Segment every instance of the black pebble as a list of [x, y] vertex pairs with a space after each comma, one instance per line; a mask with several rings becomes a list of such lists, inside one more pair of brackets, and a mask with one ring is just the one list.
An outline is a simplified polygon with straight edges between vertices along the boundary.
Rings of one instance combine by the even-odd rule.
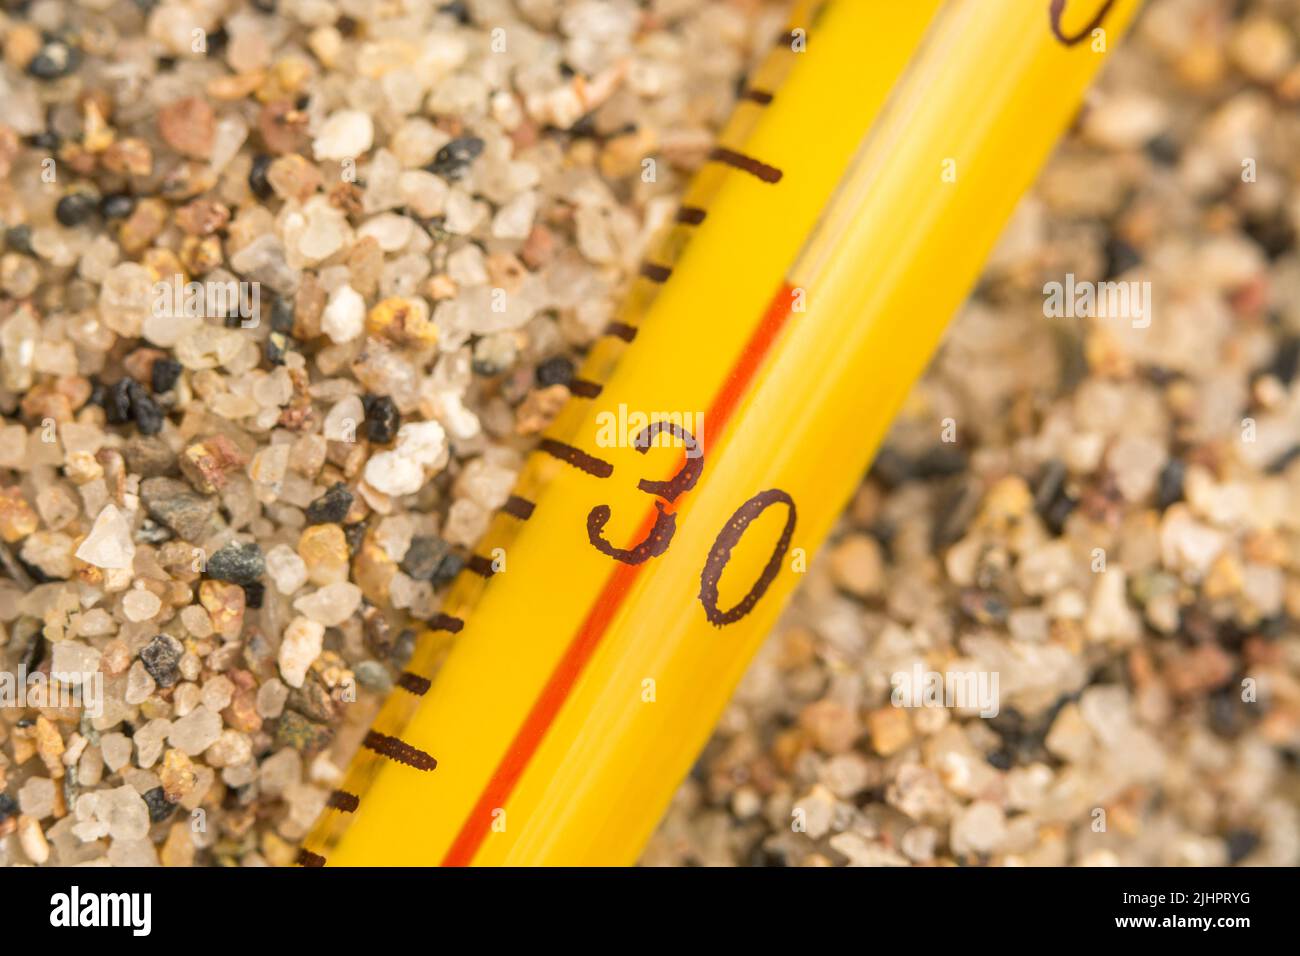
[[1108, 280], [1121, 275], [1141, 264], [1142, 260], [1141, 254], [1135, 247], [1121, 239], [1113, 236], [1107, 240], [1105, 247], [1106, 262], [1104, 279]]
[[386, 444], [394, 440], [401, 423], [401, 416], [391, 398], [387, 396], [375, 396], [364, 402], [366, 411], [365, 425], [368, 441], [379, 444]]
[[940, 443], [910, 459], [890, 446], [881, 449], [872, 465], [870, 474], [888, 487], [895, 487], [909, 480], [925, 481], [948, 478], [966, 472], [967, 462], [965, 454], [952, 443]]
[[265, 585], [261, 582], [253, 582], [242, 585], [245, 595], [245, 606], [249, 609], [260, 609], [263, 605], [265, 594]]
[[[30, 641], [26, 646], [19, 658], [20, 664], [30, 673], [35, 671], [44, 660], [48, 649], [49, 643], [41, 633], [37, 632], [32, 635]], [[30, 572], [30, 567], [19, 558], [19, 563]], [[46, 583], [51, 579], [47, 577], [41, 583]], [[40, 577], [32, 575], [36, 579], [40, 582]]]
[[1249, 830], [1237, 829], [1229, 832], [1227, 836], [1227, 842], [1229, 857], [1229, 865], [1235, 865], [1253, 852], [1260, 843], [1259, 835]]
[[182, 367], [176, 360], [169, 358], [160, 358], [154, 362], [151, 372], [151, 387], [153, 392], [157, 394], [169, 391], [175, 386], [181, 373]]
[[1288, 614], [1283, 612], [1260, 621], [1256, 628], [1260, 635], [1269, 639], [1274, 639], [1284, 636], [1291, 626], [1291, 620]]
[[417, 638], [415, 631], [409, 627], [400, 632], [389, 655], [390, 660], [399, 667], [404, 667], [413, 655]]
[[539, 364], [536, 369], [535, 376], [538, 386], [544, 388], [556, 385], [568, 385], [574, 377], [574, 366], [571, 360], [564, 356], [555, 356]]
[[991, 765], [1000, 770], [1009, 770], [1014, 762], [1014, 755], [1007, 749], [995, 751], [987, 755], [987, 760]]
[[1237, 695], [1229, 687], [1217, 689], [1211, 692], [1206, 701], [1207, 722], [1210, 729], [1216, 734], [1224, 738], [1233, 739], [1240, 733], [1242, 724]]
[[305, 511], [308, 524], [340, 523], [351, 508], [354, 497], [343, 482], [339, 482], [330, 487], [323, 495], [308, 505]]
[[[594, 115], [591, 111], [582, 116], [568, 128], [568, 133], [577, 138], [594, 138], [598, 134]], [[568, 69], [566, 76], [574, 75], [572, 69]]]
[[1186, 467], [1182, 460], [1174, 458], [1168, 461], [1159, 476], [1157, 488], [1157, 507], [1163, 511], [1184, 498], [1184, 492], [1183, 486]]
[[75, 192], [64, 196], [57, 203], [55, 213], [58, 220], [63, 226], [72, 227], [85, 223], [98, 209], [99, 203], [93, 194], [85, 192]]
[[162, 410], [148, 393], [139, 385], [132, 380], [130, 390], [132, 415], [140, 433], [146, 435], [156, 435], [162, 430], [164, 415]]
[[1059, 535], [1063, 533], [1067, 520], [1080, 503], [1067, 490], [1067, 472], [1063, 462], [1053, 459], [1045, 469], [1035, 493], [1035, 506], [1041, 518], [1053, 533]]
[[119, 219], [127, 217], [135, 208], [135, 198], [127, 193], [113, 193], [102, 197], [100, 204], [100, 213], [107, 219]]
[[0, 824], [17, 814], [19, 810], [18, 803], [9, 794], [0, 792]]
[[108, 389], [104, 399], [104, 407], [108, 423], [116, 425], [124, 424], [131, 419], [131, 386], [135, 383], [129, 378], [124, 378]]
[[913, 462], [892, 446], [885, 446], [879, 450], [870, 468], [869, 474], [874, 479], [880, 482], [888, 488], [892, 488], [907, 482], [913, 475]]
[[183, 645], [176, 639], [167, 634], [158, 634], [139, 653], [140, 661], [159, 687], [166, 688], [175, 685], [180, 678], [179, 663], [184, 653]]
[[24, 225], [13, 226], [5, 231], [5, 242], [8, 248], [23, 254], [32, 254], [30, 226]]
[[1295, 247], [1296, 232], [1286, 212], [1281, 209], [1274, 209], [1268, 213], [1248, 216], [1243, 221], [1243, 229], [1264, 251], [1269, 260], [1276, 260]]
[[463, 0], [452, 0], [452, 2], [445, 3], [438, 7], [439, 12], [453, 16], [463, 25], [468, 25], [472, 23], [472, 17], [467, 5]]
[[39, 133], [34, 134], [27, 138], [28, 144], [35, 148], [45, 150], [51, 153], [57, 152], [61, 145], [62, 141], [61, 137], [55, 132], [47, 129]]
[[289, 336], [277, 331], [272, 331], [264, 343], [264, 354], [268, 363], [272, 365], [284, 365], [286, 353], [291, 350], [292, 340]]
[[284, 296], [277, 296], [273, 302], [271, 312], [271, 326], [273, 331], [288, 335], [293, 332], [294, 322], [294, 305], [291, 299]]
[[1265, 468], [1266, 473], [1271, 474], [1280, 474], [1286, 470], [1292, 462], [1300, 458], [1300, 444], [1292, 446], [1268, 463]]
[[135, 427], [140, 429], [140, 434], [156, 434], [162, 431], [162, 411], [148, 395], [141, 393], [140, 401], [131, 403], [131, 411], [135, 416]]
[[417, 536], [412, 539], [405, 555], [400, 563], [402, 570], [410, 577], [417, 580], [430, 580], [437, 570], [439, 564], [448, 551], [448, 545], [439, 538], [428, 536]]
[[220, 549], [209, 557], [206, 566], [206, 573], [212, 578], [242, 585], [250, 584], [258, 580], [265, 571], [265, 560], [260, 546], [255, 543], [238, 544], [230, 543]]
[[[1052, 713], [1039, 718], [1031, 725], [1015, 707], [1004, 708], [998, 716], [990, 719], [990, 727], [1001, 737], [1002, 745], [988, 757], [991, 764], [999, 766], [995, 759], [1005, 759], [1013, 765], [1017, 762], [1030, 763], [1043, 759], [1042, 742], [1056, 713], [1065, 702], [1059, 702]], [[995, 758], [998, 753], [1004, 756]]]
[[453, 581], [465, 566], [465, 559], [453, 552], [447, 554], [439, 564], [430, 581], [436, 588]]
[[1042, 516], [1049, 528], [1057, 535], [1063, 533], [1066, 522], [1070, 515], [1075, 509], [1078, 502], [1066, 495], [1062, 494], [1053, 500]]
[[26, 69], [29, 74], [41, 80], [49, 80], [58, 79], [74, 72], [81, 62], [81, 54], [76, 48], [59, 39], [51, 39], [46, 41], [34, 58], [29, 62]]
[[143, 797], [148, 807], [149, 816], [151, 823], [160, 823], [171, 817], [175, 810], [175, 805], [166, 798], [163, 786], [157, 786], [143, 793]]
[[1076, 505], [1074, 500], [1070, 498], [1066, 491], [1067, 468], [1062, 461], [1054, 459], [1047, 464], [1038, 480], [1034, 495], [1035, 510], [1053, 533], [1058, 535], [1062, 532], [1065, 521]]
[[1023, 714], [1016, 707], [1005, 707], [1000, 710], [998, 714], [988, 720], [988, 725], [1006, 741], [1013, 742], [1025, 732], [1025, 722]]
[[1178, 142], [1167, 134], [1160, 134], [1147, 143], [1145, 149], [1149, 156], [1158, 163], [1168, 166], [1174, 165], [1178, 162], [1180, 150]]
[[1285, 385], [1291, 384], [1300, 368], [1300, 336], [1286, 336], [1279, 344], [1267, 371]]
[[426, 167], [427, 170], [448, 179], [457, 179], [464, 175], [467, 168], [482, 152], [485, 144], [481, 138], [470, 136], [454, 138], [441, 148], [436, 155], [434, 161]]
[[[164, 419], [163, 411], [143, 387], [132, 378], [124, 378], [107, 390], [102, 398], [108, 424], [124, 424], [133, 419], [142, 435], [155, 435], [161, 431]], [[92, 400], [97, 395], [92, 391]]]
[[40, 584], [49, 583], [55, 579], [45, 573], [35, 566], [25, 561], [20, 556], [14, 556], [17, 562], [36, 583]]
[[273, 159], [272, 156], [263, 154], [254, 158], [249, 174], [248, 180], [250, 188], [259, 199], [268, 199], [273, 195], [273, 191], [266, 177], [267, 170]]
[[931, 447], [916, 458], [913, 467], [913, 475], [920, 480], [933, 480], [946, 478], [961, 474], [966, 471], [968, 466], [966, 456], [955, 444], [946, 442]]

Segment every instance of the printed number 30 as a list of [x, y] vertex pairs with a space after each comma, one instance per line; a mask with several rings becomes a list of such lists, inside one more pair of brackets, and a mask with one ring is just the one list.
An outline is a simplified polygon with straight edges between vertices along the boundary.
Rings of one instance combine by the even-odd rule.
[[[790, 545], [797, 516], [795, 503], [790, 495], [779, 489], [770, 489], [752, 496], [736, 510], [716, 537], [702, 570], [699, 599], [711, 624], [719, 628], [738, 621], [749, 613], [769, 588]], [[754, 584], [743, 598], [730, 609], [723, 610], [718, 607], [718, 584], [732, 553], [751, 523], [769, 507], [778, 503], [784, 504], [788, 510], [786, 523], [773, 553]], [[655, 500], [656, 518], [653, 526], [641, 542], [629, 549], [615, 548], [602, 533], [611, 516], [609, 505], [596, 505], [588, 515], [587, 526], [589, 542], [600, 552], [626, 564], [639, 564], [666, 552], [676, 529], [676, 515], [665, 513], [663, 502]], [[633, 445], [638, 452], [645, 454], [658, 434], [667, 431], [682, 441], [687, 451], [687, 457], [678, 472], [666, 481], [640, 480], [637, 488], [672, 502], [681, 494], [693, 488], [702, 473], [703, 463], [695, 436], [675, 423], [656, 420], [636, 435]]]

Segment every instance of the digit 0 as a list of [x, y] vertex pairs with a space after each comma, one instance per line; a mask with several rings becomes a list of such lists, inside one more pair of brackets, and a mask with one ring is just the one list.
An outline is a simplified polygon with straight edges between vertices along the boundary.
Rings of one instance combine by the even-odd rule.
[[[790, 544], [797, 517], [795, 504], [790, 495], [779, 489], [771, 489], [756, 494], [737, 509], [719, 533], [711, 549], [702, 572], [699, 598], [710, 623], [719, 628], [735, 622], [748, 614], [763, 596], [778, 572]], [[787, 520], [774, 552], [749, 592], [733, 607], [724, 611], [718, 608], [718, 584], [732, 552], [752, 522], [770, 506], [779, 503], [786, 505], [788, 510]]]
[[1092, 20], [1075, 34], [1067, 35], [1064, 31], [1062, 20], [1068, 0], [1052, 0], [1049, 9], [1049, 20], [1053, 34], [1063, 44], [1070, 46], [1077, 44], [1092, 34], [1093, 30], [1098, 28], [1103, 22], [1114, 4], [1115, 0], [1104, 0]]

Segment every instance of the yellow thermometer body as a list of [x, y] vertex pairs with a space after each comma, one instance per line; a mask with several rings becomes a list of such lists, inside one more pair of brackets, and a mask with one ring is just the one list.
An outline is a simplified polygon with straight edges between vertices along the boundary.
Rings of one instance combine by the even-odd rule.
[[[566, 408], [528, 462], [512, 498], [479, 548], [478, 572], [462, 575], [377, 720], [299, 859], [308, 865], [622, 865], [634, 862], [816, 548], [831, 527], [1009, 215], [1080, 104], [1086, 86], [1136, 10], [1138, 0], [910, 0], [906, 3], [831, 0], [802, 28], [805, 51], [782, 50], [755, 78], [785, 76], [779, 87], [748, 96], [684, 203], [662, 259], [648, 263], [624, 313], [592, 352]], [[487, 555], [504, 548], [505, 570], [494, 573]]]

